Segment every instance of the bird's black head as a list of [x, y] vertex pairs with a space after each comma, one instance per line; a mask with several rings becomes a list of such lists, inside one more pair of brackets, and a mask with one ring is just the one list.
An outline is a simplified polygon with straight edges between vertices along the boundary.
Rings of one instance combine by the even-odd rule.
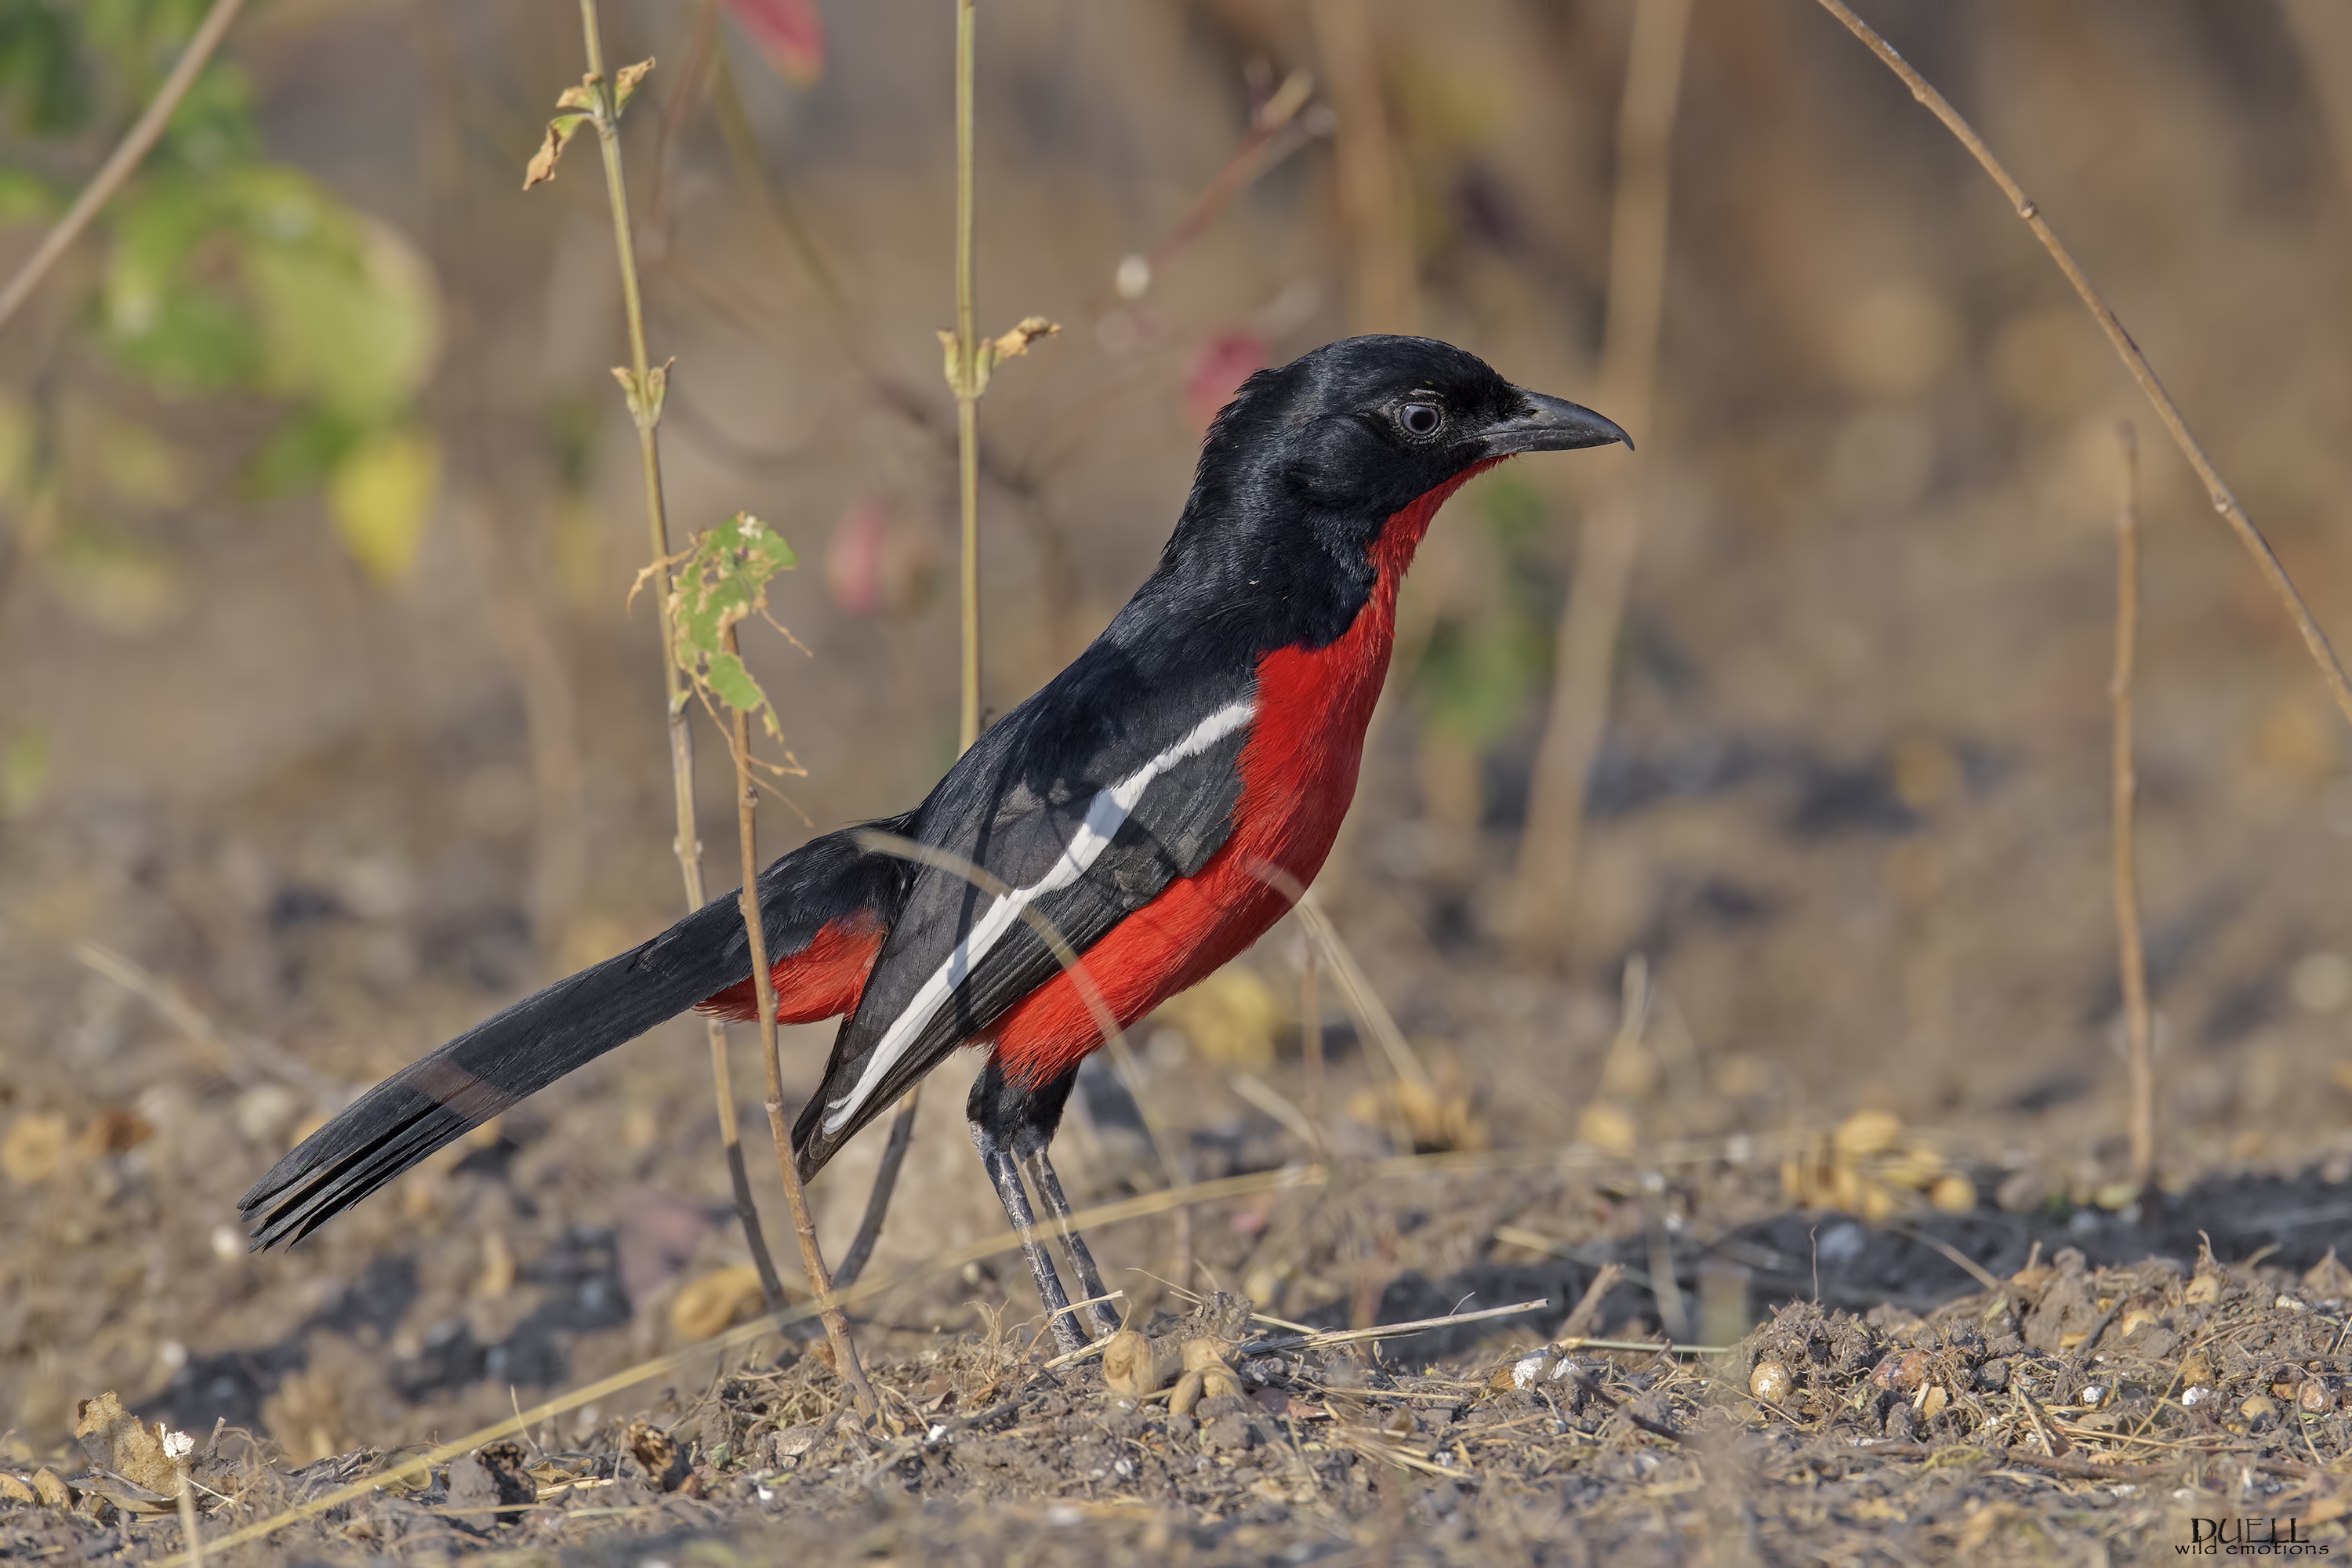
[[1475, 355], [1434, 339], [1365, 335], [1337, 342], [1252, 376], [1213, 423], [1203, 447], [1193, 490], [1163, 560], [1241, 567], [1254, 583], [1318, 560], [1353, 579], [1372, 571], [1367, 553], [1391, 517], [1483, 465], [1515, 454], [1632, 442], [1621, 427], [1588, 408], [1516, 387]]

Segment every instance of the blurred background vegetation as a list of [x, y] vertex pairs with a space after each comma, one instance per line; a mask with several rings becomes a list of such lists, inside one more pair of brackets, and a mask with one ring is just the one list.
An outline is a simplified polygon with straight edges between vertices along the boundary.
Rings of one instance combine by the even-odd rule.
[[[625, 602], [644, 552], [634, 441], [608, 368], [626, 358], [604, 193], [585, 170], [524, 196], [520, 178], [553, 96], [582, 69], [567, 0], [256, 0], [141, 171], [0, 341], [0, 1121], [62, 1130], [0, 1190], [0, 1424], [43, 1430], [100, 1384], [150, 1394], [205, 1350], [289, 1335], [395, 1237], [478, 1315], [481, 1236], [615, 1219], [649, 1190], [720, 1197], [698, 1048], [667, 1031], [543, 1097], [508, 1151], [545, 1179], [509, 1213], [444, 1171], [292, 1258], [248, 1259], [224, 1222], [315, 1108], [73, 960], [87, 940], [129, 954], [232, 1035], [264, 1037], [341, 1084], [371, 1081], [515, 994], [662, 928], [676, 899], [654, 627]], [[1798, 0], [1696, 0], [1676, 123], [1657, 405], [1638, 455], [1515, 465], [1467, 489], [1437, 525], [1407, 594], [1396, 674], [1326, 897], [1401, 1019], [1507, 1142], [1826, 1124], [1865, 1104], [1948, 1128], [2052, 1191], [2095, 1189], [2121, 1158], [2105, 790], [2116, 420], [2147, 416], [2093, 323], [1966, 155], [1825, 14]], [[980, 58], [982, 326], [1038, 311], [1066, 329], [992, 388], [983, 416], [987, 706], [1002, 713], [1084, 647], [1157, 557], [1209, 416], [1248, 371], [1366, 326], [1447, 337], [1527, 384], [1597, 403], [1627, 0], [988, 0]], [[802, 552], [772, 603], [807, 648], [751, 651], [807, 773], [767, 844], [913, 803], [954, 750], [954, 425], [933, 331], [951, 318], [951, 34], [945, 6], [906, 0], [611, 0], [607, 58], [659, 60], [624, 131], [656, 361], [676, 355], [663, 439], [678, 533], [751, 509]], [[1979, 125], [2112, 299], [2328, 626], [2352, 626], [2352, 41], [2337, 0], [1992, 0], [1962, 8], [1884, 1], [1866, 12]], [[2351, 784], [2344, 735], [2286, 627], [2173, 452], [2145, 438], [2147, 581], [2140, 693], [2144, 872], [2171, 1168], [2351, 1162]], [[194, 0], [0, 0], [0, 263], [26, 255], [150, 96], [205, 9]], [[1591, 801], [1565, 958], [1517, 946], [1504, 911], [1587, 500], [1636, 481], [1647, 516]], [[1151, 1070], [1199, 1077], [1202, 1126], [1253, 1114], [1218, 1073], [1294, 1041], [1209, 1047], [1163, 1027]], [[1656, 983], [1656, 1062], [1612, 1057], [1621, 970], [1637, 953]], [[1186, 220], [1299, 71], [1307, 76], [1229, 204]], [[1287, 929], [1244, 963], [1267, 995], [1296, 994]], [[705, 822], [727, 821], [725, 770], [705, 766]], [[635, 1280], [658, 1290], [721, 1230]], [[826, 1037], [789, 1043], [804, 1089]], [[63, 1346], [97, 1297], [104, 1330]]]

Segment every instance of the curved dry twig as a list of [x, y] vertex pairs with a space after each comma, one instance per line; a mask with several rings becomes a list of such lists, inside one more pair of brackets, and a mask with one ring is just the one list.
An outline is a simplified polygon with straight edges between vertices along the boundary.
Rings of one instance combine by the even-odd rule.
[[2352, 684], [2328, 640], [2267, 541], [2227, 487], [2135, 341], [2020, 185], [1969, 123], [1935, 88], [1890, 45], [1840, 0], [1818, 1], [1906, 85], [1915, 99], [1933, 113], [1978, 162], [2047, 251], [2095, 319], [2206, 489], [2213, 508], [2227, 521], [2294, 624], [2341, 712], [2352, 722]]

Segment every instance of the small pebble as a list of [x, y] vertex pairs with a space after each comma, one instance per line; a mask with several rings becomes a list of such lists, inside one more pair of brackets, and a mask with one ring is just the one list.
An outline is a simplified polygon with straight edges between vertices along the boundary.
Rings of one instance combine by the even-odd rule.
[[1792, 1386], [1792, 1380], [1787, 1366], [1776, 1360], [1765, 1360], [1758, 1363], [1751, 1373], [1748, 1385], [1752, 1395], [1760, 1400], [1777, 1404], [1786, 1399]]
[[2278, 1413], [2278, 1406], [2273, 1399], [2264, 1394], [2255, 1394], [2247, 1398], [2240, 1406], [2240, 1415], [2251, 1424], [2275, 1417]]
[[2335, 1394], [2324, 1378], [2313, 1377], [2305, 1382], [2298, 1393], [2296, 1402], [2299, 1408], [2306, 1415], [2322, 1415], [2332, 1409], [2336, 1403]]

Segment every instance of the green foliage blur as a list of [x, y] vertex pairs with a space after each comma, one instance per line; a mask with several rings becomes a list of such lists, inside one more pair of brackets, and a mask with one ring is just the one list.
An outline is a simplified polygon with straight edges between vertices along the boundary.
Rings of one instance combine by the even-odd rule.
[[[345, 203], [305, 173], [266, 155], [248, 79], [233, 62], [215, 59], [201, 73], [147, 161], [99, 221], [97, 285], [76, 316], [82, 348], [166, 401], [226, 397], [262, 400], [280, 412], [278, 427], [241, 462], [240, 488], [255, 500], [317, 492], [352, 558], [379, 584], [394, 584], [411, 572], [439, 492], [439, 447], [417, 421], [415, 402], [439, 355], [438, 295], [425, 258], [395, 230]], [[9, 131], [10, 162], [0, 173], [0, 222], [52, 222], [160, 85], [206, 10], [201, 0], [0, 0], [0, 123]], [[107, 506], [120, 496], [75, 493], [77, 437], [133, 447], [160, 438], [120, 415], [31, 434], [29, 458], [0, 473], [0, 500], [19, 514], [26, 552], [52, 567], [63, 596], [134, 630], [148, 595], [129, 592], [123, 563], [144, 554]], [[167, 481], [145, 500], [165, 510], [190, 499]], [[0, 409], [0, 430], [50, 416]], [[45, 287], [69, 287], [62, 272]]]
[[1435, 624], [1412, 678], [1412, 697], [1424, 720], [1475, 751], [1490, 749], [1528, 720], [1549, 679], [1559, 595], [1556, 575], [1540, 558], [1547, 518], [1543, 499], [1528, 483], [1510, 474], [1498, 474], [1474, 490], [1497, 580], [1479, 614], [1443, 616]]

